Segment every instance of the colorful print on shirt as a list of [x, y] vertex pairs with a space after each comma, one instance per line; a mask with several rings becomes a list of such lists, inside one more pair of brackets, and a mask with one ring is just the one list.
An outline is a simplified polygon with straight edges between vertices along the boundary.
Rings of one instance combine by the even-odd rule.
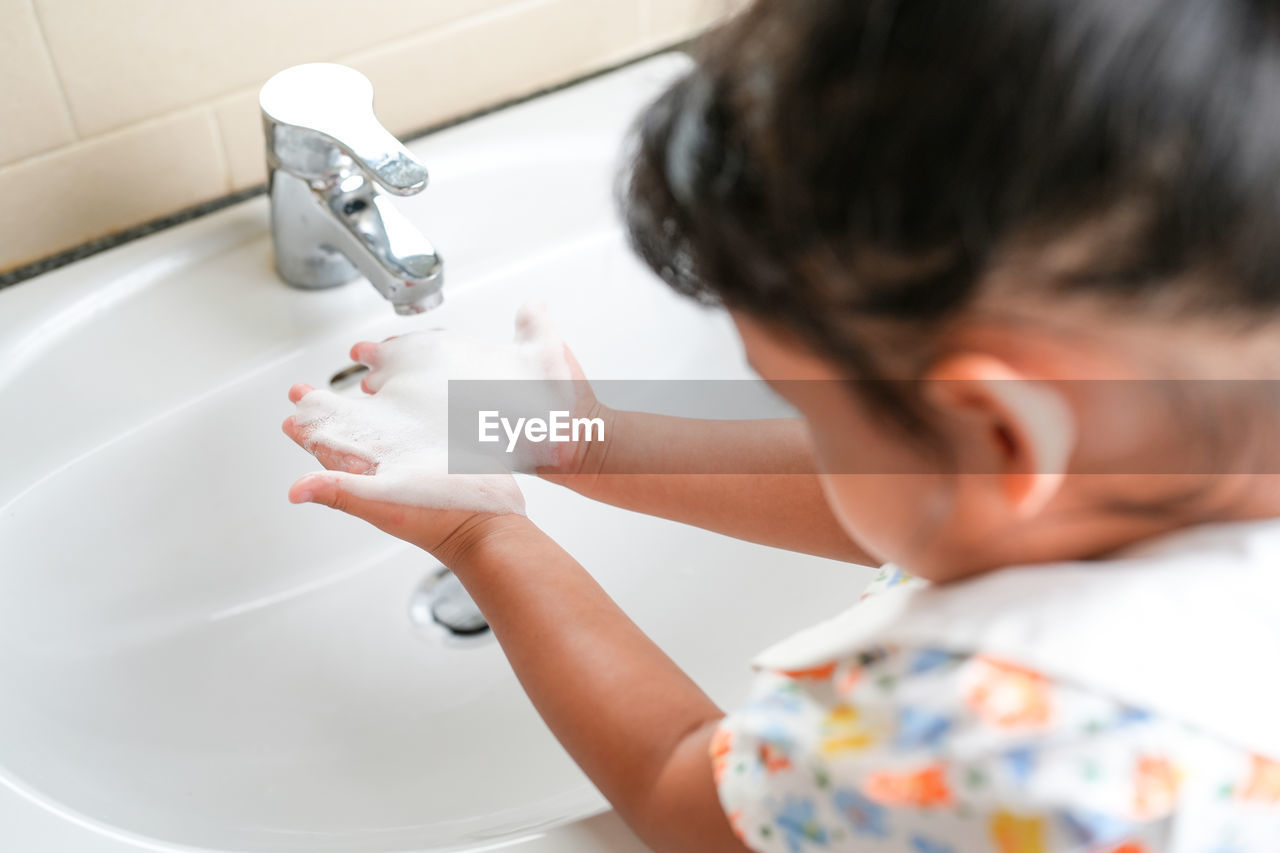
[[[758, 676], [749, 704], [725, 718], [712, 744], [712, 761], [720, 796], [736, 833], [749, 848], [766, 853], [841, 851], [897, 853], [1277, 853], [1280, 849], [1280, 761], [1240, 750], [1178, 724], [1000, 659], [933, 648], [879, 648], [800, 672], [764, 672]], [[917, 581], [891, 569], [880, 572], [867, 594]]]

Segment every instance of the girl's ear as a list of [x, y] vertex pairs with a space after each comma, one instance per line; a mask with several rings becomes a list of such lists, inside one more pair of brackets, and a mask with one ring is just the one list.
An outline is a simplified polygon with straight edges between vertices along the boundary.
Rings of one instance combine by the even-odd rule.
[[1035, 380], [996, 358], [981, 354], [959, 353], [940, 360], [924, 377], [926, 398], [946, 421], [967, 424], [964, 440], [981, 442], [975, 453], [961, 452], [961, 459], [995, 460], [994, 468], [979, 473], [998, 474], [1002, 497], [1016, 517], [1029, 518], [1039, 513], [1059, 491], [1064, 479], [1076, 441], [1075, 417], [1060, 387], [1050, 380]]

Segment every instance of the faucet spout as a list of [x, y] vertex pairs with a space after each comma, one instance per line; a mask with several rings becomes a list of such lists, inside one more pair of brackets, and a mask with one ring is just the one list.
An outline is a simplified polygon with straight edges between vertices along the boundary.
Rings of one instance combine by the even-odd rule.
[[367, 179], [353, 177], [322, 199], [336, 227], [332, 236], [338, 248], [392, 305], [398, 314], [418, 314], [438, 306], [443, 300], [443, 262], [429, 241], [382, 192]]
[[427, 169], [375, 120], [372, 110], [372, 85], [358, 71], [325, 62], [289, 68], [270, 79], [259, 94], [266, 134], [276, 271], [295, 288], [314, 289], [338, 286], [363, 274], [400, 314], [417, 314], [438, 306], [443, 300], [443, 262], [433, 246], [392, 203], [391, 195], [412, 195], [427, 187]]

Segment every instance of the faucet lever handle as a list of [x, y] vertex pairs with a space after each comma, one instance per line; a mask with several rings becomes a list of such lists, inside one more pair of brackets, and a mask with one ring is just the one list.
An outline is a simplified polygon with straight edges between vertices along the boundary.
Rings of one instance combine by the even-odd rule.
[[260, 90], [259, 102], [264, 118], [270, 162], [307, 180], [321, 179], [335, 171], [334, 148], [347, 155], [355, 165], [388, 191], [397, 195], [412, 195], [425, 188], [428, 178], [427, 168], [378, 122], [373, 111], [373, 88], [368, 78], [355, 69], [332, 63], [311, 63], [291, 67], [274, 75]]

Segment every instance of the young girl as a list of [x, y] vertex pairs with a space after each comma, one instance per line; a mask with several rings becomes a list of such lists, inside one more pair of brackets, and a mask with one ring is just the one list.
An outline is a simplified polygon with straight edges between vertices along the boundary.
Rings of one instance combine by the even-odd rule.
[[[334, 470], [300, 479], [289, 496], [342, 509], [431, 552], [455, 572], [480, 606], [532, 699], [566, 748], [640, 836], [657, 850], [1203, 853], [1280, 852], [1280, 487], [1280, 411], [1266, 384], [1280, 372], [1280, 3], [1263, 0], [761, 0], [702, 44], [698, 64], [644, 115], [629, 184], [627, 220], [639, 253], [674, 288], [730, 309], [754, 368], [804, 414], [804, 423], [702, 423], [606, 410], [584, 388], [577, 406], [606, 419], [608, 438], [540, 471], [591, 497], [768, 544], [886, 566], [858, 607], [761, 655], [751, 704], [723, 713], [634, 626], [575, 561], [517, 511], [487, 512], [398, 502], [377, 488], [374, 454], [326, 446], [308, 425], [343, 415], [326, 395], [298, 385], [290, 395], [309, 416], [286, 421], [286, 431]], [[356, 346], [375, 393], [401, 375], [404, 340]], [[629, 476], [638, 470], [678, 471], [685, 462], [725, 476]]]

